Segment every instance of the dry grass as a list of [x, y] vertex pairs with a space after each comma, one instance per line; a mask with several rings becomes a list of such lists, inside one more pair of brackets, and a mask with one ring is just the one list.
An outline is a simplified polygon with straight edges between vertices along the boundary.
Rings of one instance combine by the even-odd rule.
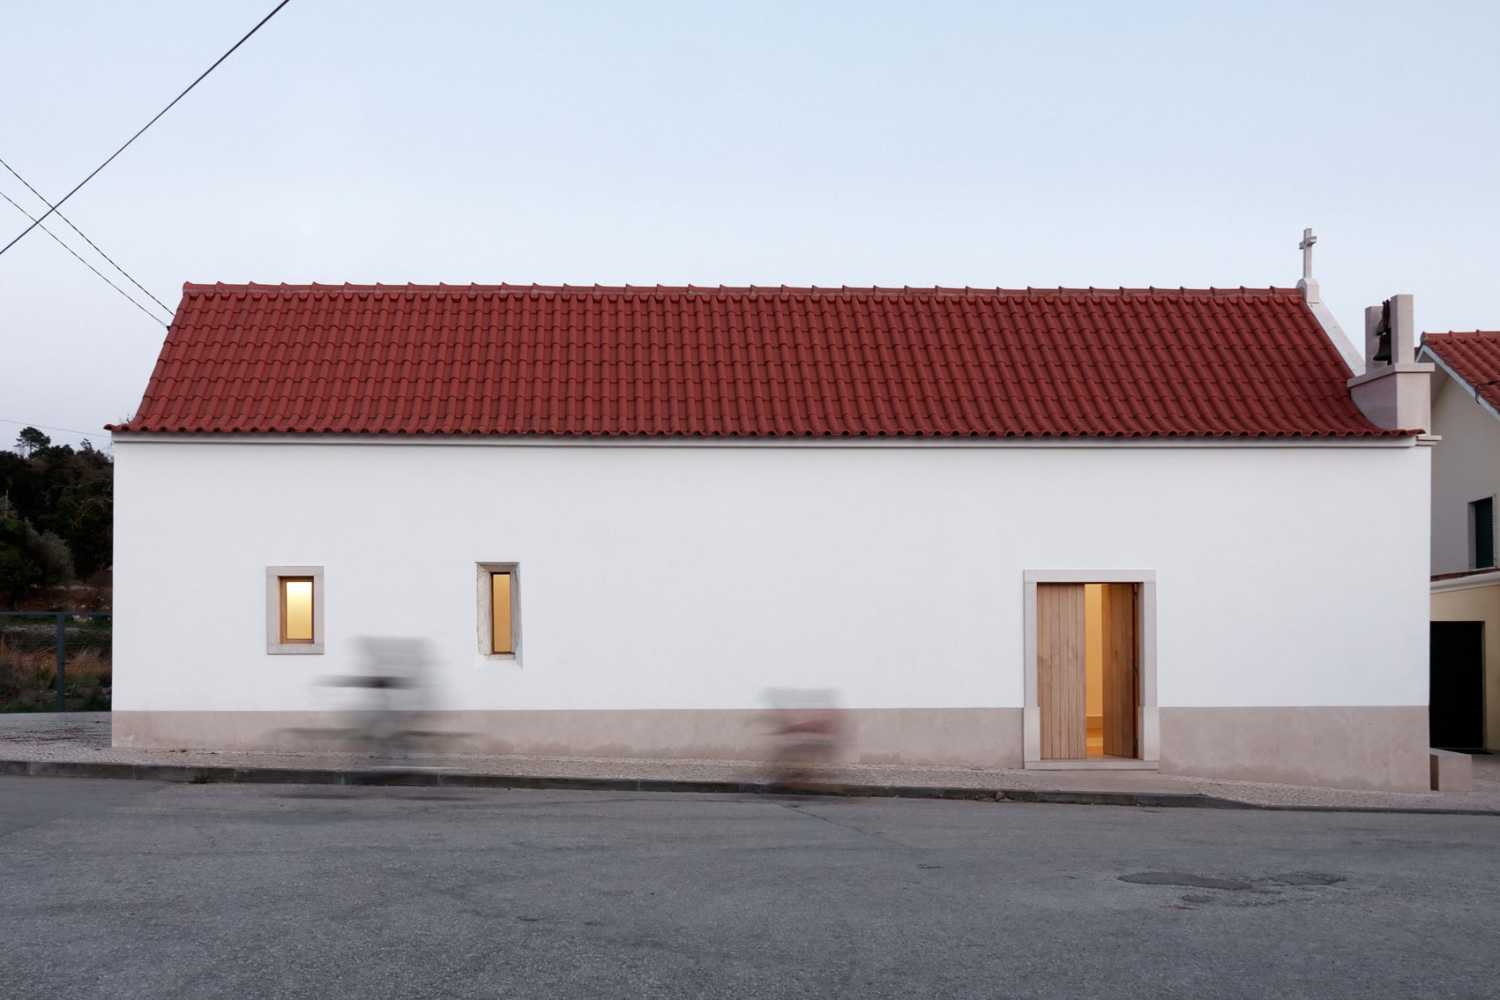
[[[53, 649], [20, 648], [0, 634], [0, 711], [44, 711], [54, 709], [56, 704], [56, 659]], [[67, 707], [79, 710], [108, 710], [112, 671], [109, 657], [98, 649], [86, 648], [66, 654], [64, 673]]]

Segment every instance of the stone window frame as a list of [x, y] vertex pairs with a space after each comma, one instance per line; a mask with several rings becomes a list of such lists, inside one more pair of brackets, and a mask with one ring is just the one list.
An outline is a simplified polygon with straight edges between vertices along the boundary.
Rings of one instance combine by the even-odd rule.
[[[324, 567], [320, 565], [278, 565], [267, 567], [265, 572], [266, 588], [266, 604], [265, 608], [267, 655], [322, 655], [325, 651], [325, 625], [326, 605], [324, 579]], [[289, 577], [311, 578], [313, 582], [313, 642], [281, 642], [281, 604], [280, 581]]]
[[[478, 650], [480, 656], [489, 660], [521, 664], [522, 637], [520, 597], [521, 585], [518, 561], [490, 560], [475, 562], [476, 596], [476, 615]], [[501, 572], [510, 574], [510, 599], [512, 652], [493, 652], [493, 627], [491, 603], [491, 574]]]

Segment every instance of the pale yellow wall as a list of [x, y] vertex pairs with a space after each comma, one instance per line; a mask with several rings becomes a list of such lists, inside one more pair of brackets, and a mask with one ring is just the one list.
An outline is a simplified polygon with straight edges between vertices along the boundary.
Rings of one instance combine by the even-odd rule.
[[1099, 584], [1085, 584], [1086, 717], [1102, 717], [1102, 680], [1103, 676], [1102, 659], [1104, 636], [1102, 607], [1103, 587]]
[[[1434, 375], [1433, 432], [1442, 438], [1432, 453], [1433, 492], [1431, 509], [1432, 525], [1432, 571], [1434, 575], [1470, 569], [1469, 546], [1468, 502], [1500, 493], [1500, 421], [1477, 403], [1467, 389], [1448, 378], [1440, 370]], [[1379, 502], [1374, 498], [1366, 498], [1368, 502]]]
[[1500, 584], [1433, 593], [1431, 597], [1431, 618], [1435, 621], [1484, 621], [1484, 643], [1485, 733], [1486, 749], [1500, 750]]

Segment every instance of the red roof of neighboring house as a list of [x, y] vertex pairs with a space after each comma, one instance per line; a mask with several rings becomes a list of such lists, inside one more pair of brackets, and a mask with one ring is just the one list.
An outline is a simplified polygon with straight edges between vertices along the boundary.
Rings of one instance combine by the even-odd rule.
[[1500, 409], [1500, 332], [1491, 331], [1424, 333], [1421, 346], [1432, 351], [1447, 366], [1493, 407]]
[[1344, 386], [1351, 373], [1296, 290], [1040, 290], [722, 287], [187, 285], [139, 410], [115, 431], [813, 438], [840, 437], [1124, 438], [1161, 437], [1291, 438], [1391, 436], [1362, 417]]

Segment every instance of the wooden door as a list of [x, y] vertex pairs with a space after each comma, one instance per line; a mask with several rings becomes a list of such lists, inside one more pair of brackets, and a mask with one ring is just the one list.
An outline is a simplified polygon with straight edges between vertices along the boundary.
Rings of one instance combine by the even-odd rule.
[[1038, 701], [1040, 712], [1041, 755], [1043, 759], [1082, 759], [1086, 757], [1085, 597], [1083, 584], [1038, 584], [1036, 604], [1037, 621], [1036, 634]]
[[1103, 720], [1104, 754], [1116, 757], [1137, 757], [1138, 659], [1136, 589], [1135, 584], [1107, 584], [1102, 587], [1103, 654], [1102, 658]]

